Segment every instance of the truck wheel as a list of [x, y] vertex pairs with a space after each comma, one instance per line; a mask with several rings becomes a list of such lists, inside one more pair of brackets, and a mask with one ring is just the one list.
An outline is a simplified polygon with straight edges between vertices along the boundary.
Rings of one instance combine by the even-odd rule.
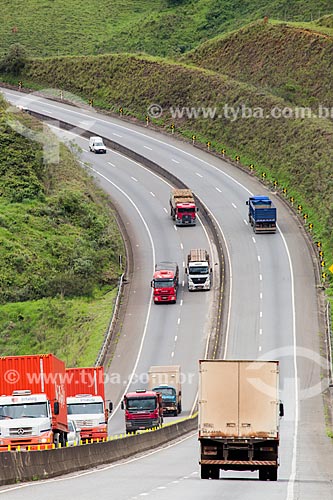
[[261, 481], [265, 481], [267, 480], [269, 476], [269, 472], [267, 467], [263, 467], [259, 469], [259, 480]]
[[209, 471], [210, 473], [209, 467], [205, 465], [201, 465], [201, 479], [209, 479], [210, 476]]
[[277, 467], [270, 467], [270, 470], [268, 472], [268, 479], [271, 481], [277, 481]]
[[212, 469], [211, 468], [210, 477], [214, 480], [218, 480], [219, 478], [219, 468], [217, 467]]

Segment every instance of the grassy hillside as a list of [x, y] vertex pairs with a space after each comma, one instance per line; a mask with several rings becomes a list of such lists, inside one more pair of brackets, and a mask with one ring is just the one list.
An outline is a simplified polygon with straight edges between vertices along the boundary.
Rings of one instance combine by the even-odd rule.
[[[114, 293], [120, 271], [118, 267], [118, 257], [120, 253], [124, 255], [123, 245], [113, 213], [104, 194], [95, 186], [89, 175], [80, 168], [70, 151], [60, 146], [59, 161], [47, 164], [43, 160], [43, 150], [40, 143], [31, 141], [13, 129], [10, 123], [21, 123], [35, 134], [41, 133], [41, 125], [26, 114], [9, 112], [5, 103], [0, 99], [0, 308], [0, 328], [2, 332], [0, 346], [2, 355], [51, 351], [75, 363], [88, 356], [90, 363], [94, 361], [109, 320]], [[45, 140], [55, 142], [51, 135], [44, 133]], [[97, 341], [93, 348], [90, 344], [91, 337]], [[95, 315], [100, 308], [101, 319]]]
[[[333, 186], [331, 172], [331, 161], [333, 153], [333, 123], [323, 119], [304, 120], [266, 118], [266, 114], [277, 107], [282, 109], [287, 103], [281, 99], [259, 91], [254, 87], [210, 71], [164, 61], [159, 59], [120, 54], [95, 58], [70, 58], [39, 60], [33, 61], [22, 78], [28, 85], [30, 80], [45, 86], [51, 85], [66, 89], [83, 96], [93, 97], [95, 103], [104, 108], [116, 110], [122, 105], [125, 112], [144, 119], [150, 103], [159, 103], [165, 111], [157, 123], [169, 128], [175, 122], [176, 128], [189, 138], [194, 132], [201, 141], [210, 141], [218, 149], [225, 146], [230, 155], [239, 153], [244, 163], [257, 163], [259, 172], [263, 169], [287, 188], [307, 210], [315, 226], [315, 236], [325, 241], [326, 263], [333, 262]], [[202, 113], [196, 118], [171, 118], [170, 106], [207, 107], [217, 107], [221, 117], [205, 118]], [[234, 121], [223, 114], [224, 105], [231, 105], [235, 108], [243, 106], [254, 109], [260, 106], [265, 112], [263, 118], [240, 118]]]
[[55, 55], [95, 54], [109, 52], [142, 51], [155, 55], [173, 55], [193, 48], [200, 43], [221, 33], [241, 26], [247, 22], [261, 18], [265, 15], [278, 19], [287, 20], [311, 21], [325, 14], [331, 14], [333, 9], [331, 0], [254, 0], [250, 1], [220, 0], [75, 0], [70, 2], [63, 0], [27, 0], [23, 2], [16, 0], [1, 0], [2, 16], [0, 26], [0, 57], [12, 43], [20, 43], [26, 46], [31, 56], [40, 57]]
[[331, 108], [333, 101], [333, 85], [332, 72], [333, 50], [333, 30], [327, 29], [321, 34], [320, 27], [310, 26], [314, 29], [309, 29], [306, 24], [301, 26], [265, 23], [261, 21], [247, 26], [232, 34], [216, 38], [203, 44], [183, 57], [183, 61], [222, 73], [242, 81], [251, 83], [285, 99], [294, 104], [306, 106], [318, 107], [319, 104]]

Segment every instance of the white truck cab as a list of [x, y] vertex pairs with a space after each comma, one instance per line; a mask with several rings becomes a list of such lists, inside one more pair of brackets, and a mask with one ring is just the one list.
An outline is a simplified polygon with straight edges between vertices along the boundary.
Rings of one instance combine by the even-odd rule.
[[101, 137], [97, 137], [93, 136], [95, 137], [90, 137], [89, 144], [89, 149], [91, 152], [98, 153], [106, 153], [106, 146], [105, 146]]

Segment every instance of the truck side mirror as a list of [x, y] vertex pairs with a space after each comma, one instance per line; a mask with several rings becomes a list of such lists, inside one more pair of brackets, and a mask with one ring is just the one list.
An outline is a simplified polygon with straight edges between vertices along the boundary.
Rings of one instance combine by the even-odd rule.
[[247, 205], [249, 205], [249, 201], [247, 199], [246, 204]]
[[282, 417], [284, 416], [284, 406], [282, 402], [280, 402], [279, 405], [279, 416]]
[[150, 282], [151, 287], [153, 287], [153, 281]]
[[121, 401], [121, 409], [124, 410], [124, 401]]
[[179, 392], [179, 396], [183, 395], [182, 394], [181, 389]]
[[54, 413], [55, 415], [59, 415], [59, 403], [60, 402], [56, 401], [54, 403]]
[[187, 268], [185, 268], [185, 274], [189, 273], [188, 272]]
[[210, 268], [210, 273], [212, 273], [212, 268]]
[[109, 404], [109, 412], [111, 413], [113, 410], [113, 404], [111, 401]]
[[199, 212], [199, 207], [196, 207], [196, 211]]

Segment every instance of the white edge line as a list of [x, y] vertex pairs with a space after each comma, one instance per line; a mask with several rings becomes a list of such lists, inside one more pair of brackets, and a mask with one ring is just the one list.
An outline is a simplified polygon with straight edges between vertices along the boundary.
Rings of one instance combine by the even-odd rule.
[[[0, 494], [2, 494], [13, 490], [25, 488], [31, 486], [37, 486], [42, 485], [46, 483], [53, 482], [68, 481], [74, 479], [79, 479], [83, 476], [103, 472], [107, 470], [125, 465], [138, 461], [167, 449], [171, 448], [187, 440], [197, 436], [197, 432], [192, 434], [173, 443], [154, 450], [141, 456], [132, 458], [128, 460], [105, 466], [97, 469], [93, 469], [79, 473], [74, 474], [76, 475], [57, 478], [52, 478], [36, 482], [32, 482], [26, 483], [6, 489], [0, 490]], [[131, 439], [130, 437], [125, 439]]]

